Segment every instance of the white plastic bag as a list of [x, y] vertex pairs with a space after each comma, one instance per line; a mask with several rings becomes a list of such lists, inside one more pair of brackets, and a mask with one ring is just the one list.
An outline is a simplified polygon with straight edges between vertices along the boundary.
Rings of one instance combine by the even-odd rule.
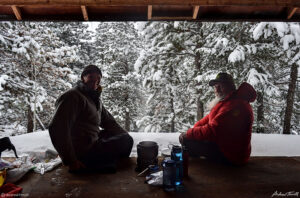
[[58, 158], [52, 159], [46, 163], [44, 162], [36, 163], [35, 166], [36, 168], [34, 170], [35, 173], [39, 173], [43, 175], [44, 173], [52, 170], [60, 164], [62, 163], [62, 159], [61, 161], [60, 157], [56, 157]]
[[158, 171], [160, 172], [156, 172], [151, 174], [147, 176], [146, 175], [146, 180], [148, 184], [155, 186], [162, 186], [163, 184], [163, 171]]
[[33, 165], [26, 166], [22, 166], [22, 167], [9, 170], [7, 172], [6, 182], [13, 183], [17, 182], [19, 180], [28, 172], [35, 167], [31, 166]]

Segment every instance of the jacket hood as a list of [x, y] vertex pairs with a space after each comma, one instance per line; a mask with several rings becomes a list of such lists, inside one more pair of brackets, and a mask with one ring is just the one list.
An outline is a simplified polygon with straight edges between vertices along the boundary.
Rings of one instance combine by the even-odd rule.
[[239, 87], [237, 91], [236, 92], [236, 97], [247, 101], [250, 102], [254, 102], [256, 98], [256, 92], [254, 88], [249, 84], [245, 82], [243, 82]]

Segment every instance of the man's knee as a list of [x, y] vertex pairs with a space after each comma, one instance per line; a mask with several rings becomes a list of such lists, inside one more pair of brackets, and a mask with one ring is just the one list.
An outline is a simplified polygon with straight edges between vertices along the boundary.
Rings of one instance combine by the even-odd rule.
[[179, 137], [179, 140], [180, 144], [184, 145], [184, 141], [185, 142], [187, 138], [186, 137], [186, 133], [181, 133]]
[[126, 142], [128, 146], [128, 149], [130, 149], [130, 152], [133, 146], [134, 141], [132, 137], [128, 134], [127, 134], [126, 138]]
[[122, 143], [121, 157], [129, 157], [130, 154], [133, 146], [133, 142], [134, 142], [132, 137], [128, 134], [127, 134], [122, 137], [122, 141], [121, 145]]

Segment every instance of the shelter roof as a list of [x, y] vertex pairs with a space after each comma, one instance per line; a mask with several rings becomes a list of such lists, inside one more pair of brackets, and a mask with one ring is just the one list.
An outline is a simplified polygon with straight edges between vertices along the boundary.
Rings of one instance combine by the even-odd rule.
[[159, 20], [178, 20], [201, 21], [300, 21], [300, 0], [0, 0], [0, 20], [57, 21], [136, 21]]

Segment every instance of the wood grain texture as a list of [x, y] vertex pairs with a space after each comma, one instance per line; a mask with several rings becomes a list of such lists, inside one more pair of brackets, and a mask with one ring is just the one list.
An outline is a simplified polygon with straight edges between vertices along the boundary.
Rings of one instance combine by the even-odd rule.
[[12, 9], [14, 14], [17, 19], [18, 20], [22, 20], [22, 17], [21, 12], [19, 8], [16, 6], [15, 5], [11, 6]]
[[83, 15], [84, 20], [86, 21], [90, 20], [88, 18], [88, 14], [86, 6], [81, 6], [81, 10]]
[[299, 8], [295, 7], [290, 9], [289, 10], [287, 19], [291, 19], [297, 10]]
[[92, 5], [124, 5], [128, 6], [141, 5], [188, 5], [211, 6], [227, 6], [234, 5], [239, 6], [237, 5], [244, 6], [269, 6], [273, 5], [275, 6], [296, 7], [300, 7], [300, 1], [298, 0], [239, 0], [183, 0], [185, 1], [179, 0], [0, 0], [0, 5], [78, 5], [76, 6], [83, 5], [87, 6]]

